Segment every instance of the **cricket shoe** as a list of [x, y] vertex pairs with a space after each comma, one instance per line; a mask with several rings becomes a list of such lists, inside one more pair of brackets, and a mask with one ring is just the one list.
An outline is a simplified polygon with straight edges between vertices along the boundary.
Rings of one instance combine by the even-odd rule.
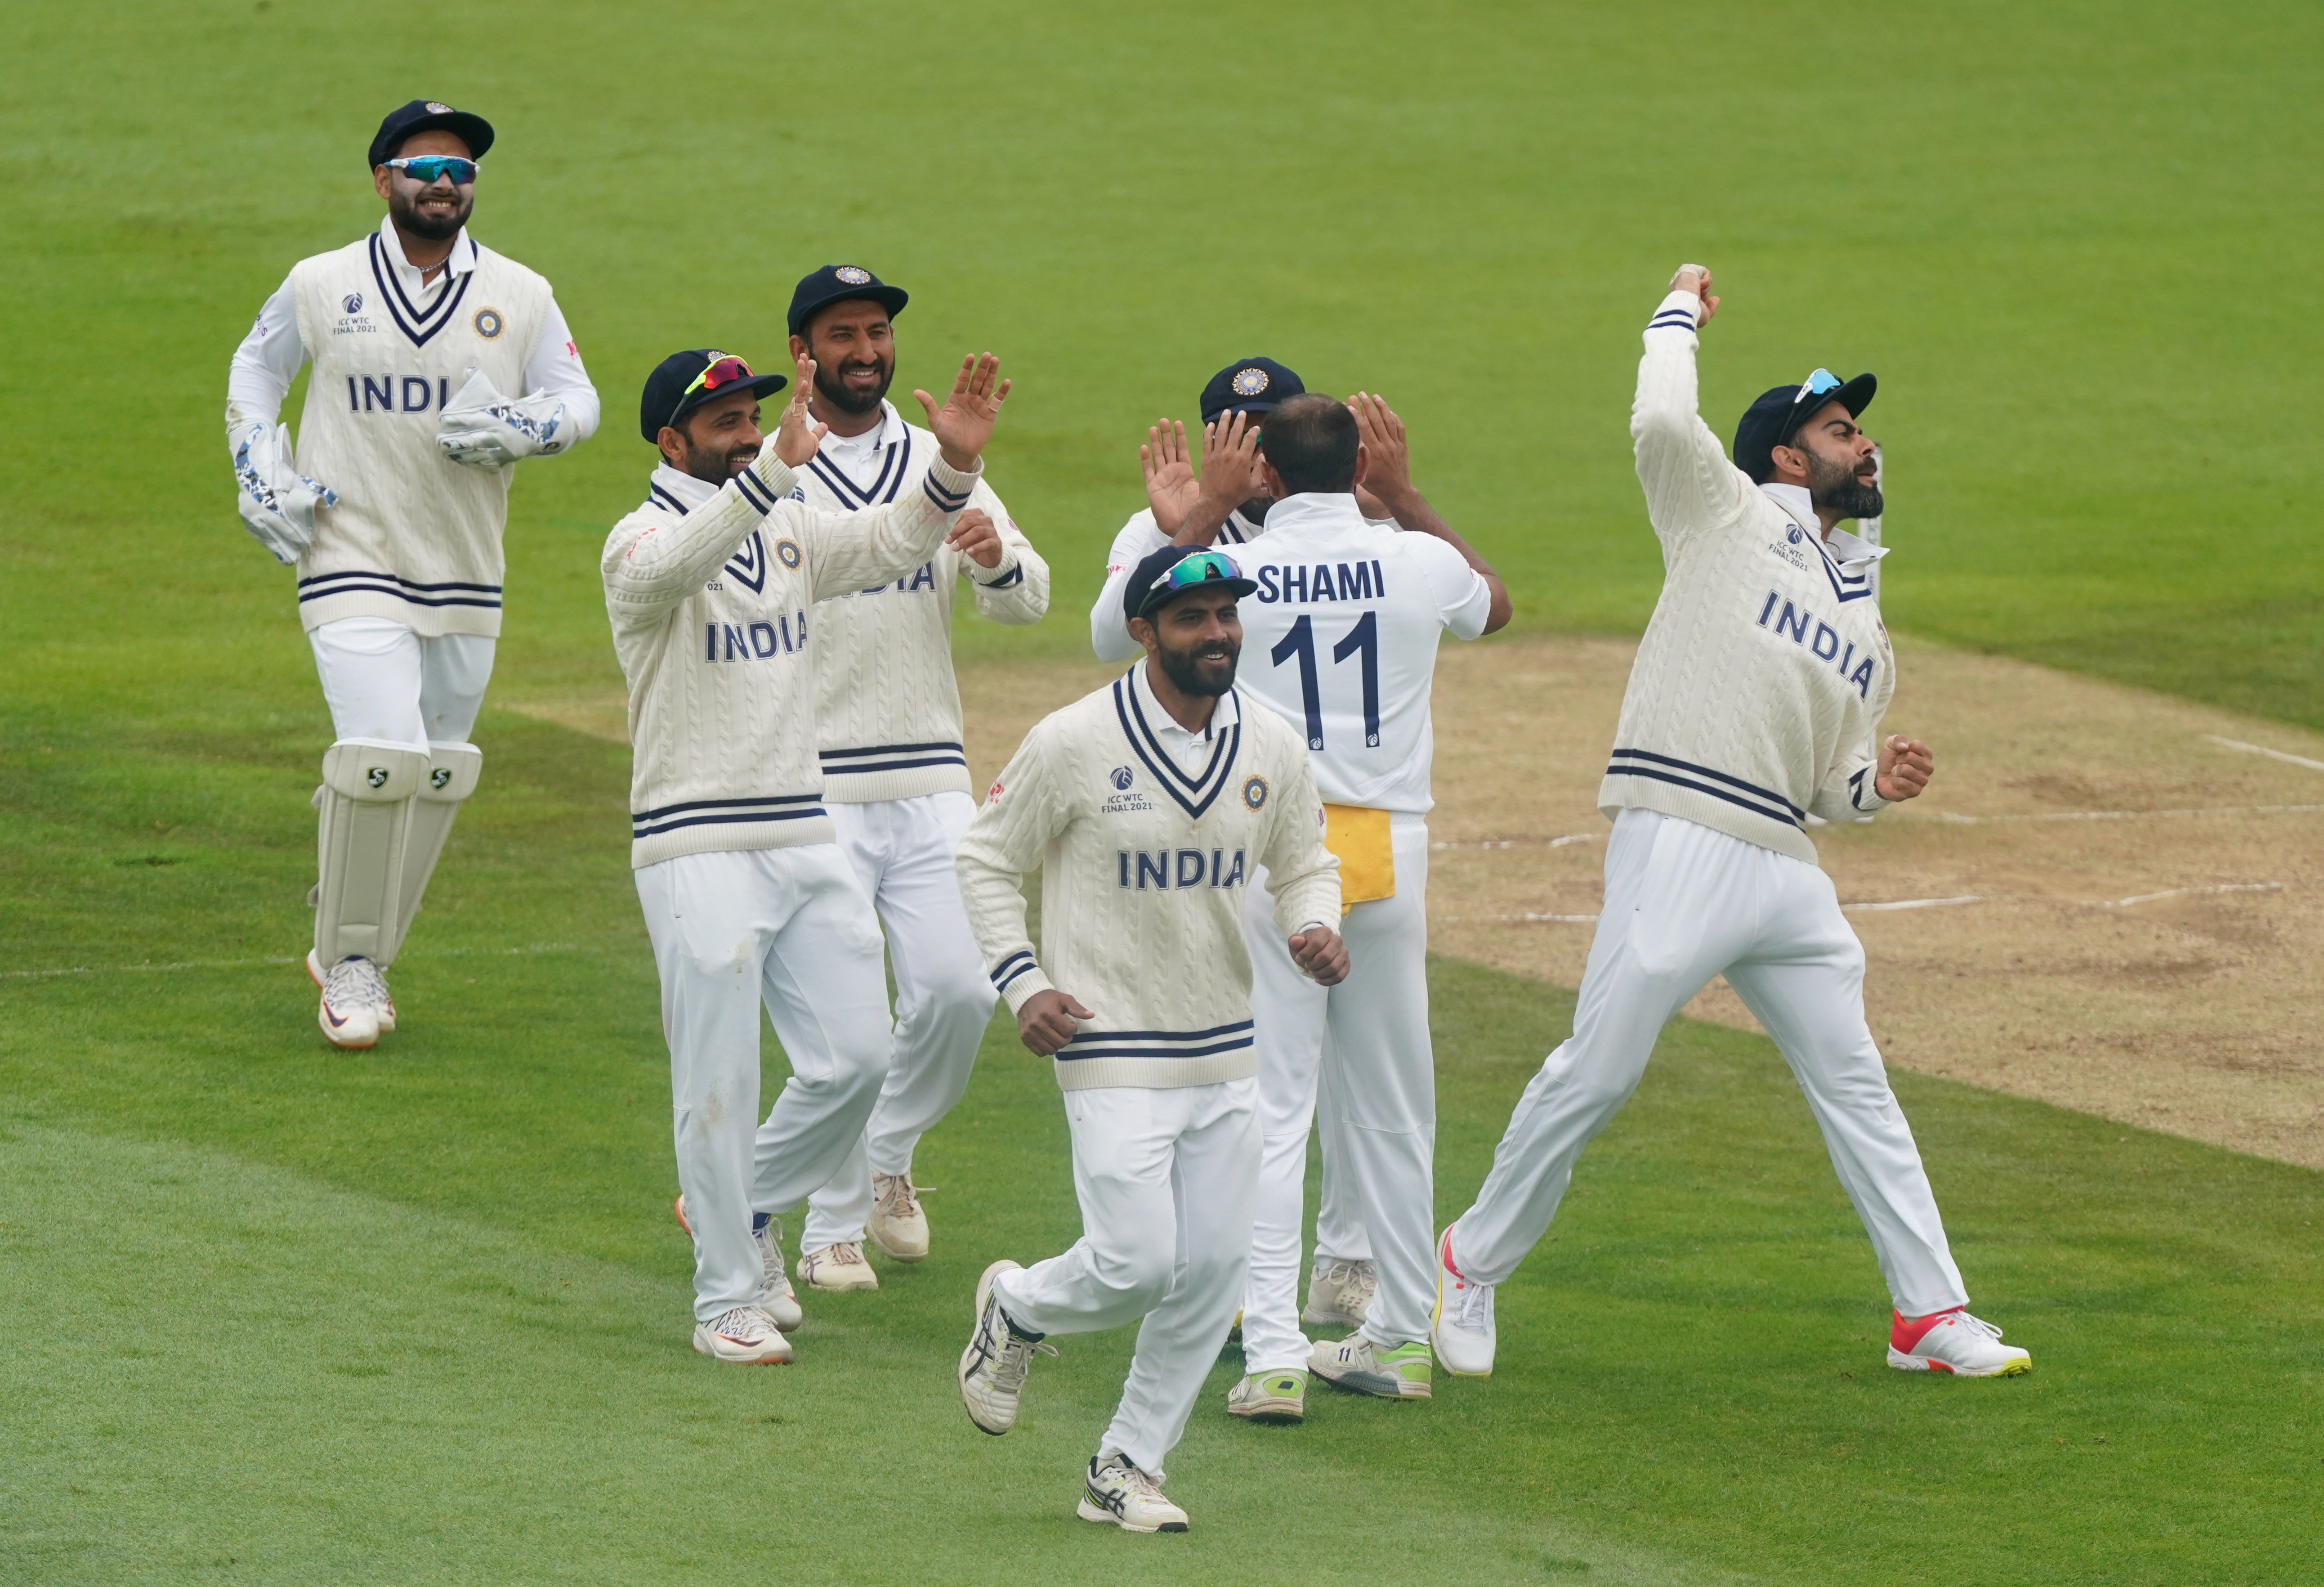
[[915, 1186], [908, 1171], [899, 1175], [872, 1174], [875, 1204], [865, 1230], [870, 1241], [891, 1259], [912, 1264], [925, 1259], [929, 1252], [930, 1234], [927, 1217], [917, 1198], [925, 1187]]
[[797, 1277], [812, 1289], [835, 1293], [878, 1290], [878, 1278], [864, 1257], [861, 1241], [848, 1241], [803, 1252], [797, 1265]]
[[1055, 1357], [1056, 1348], [1043, 1342], [1043, 1335], [1025, 1333], [1008, 1319], [994, 1292], [994, 1280], [1003, 1272], [1019, 1269], [1020, 1265], [1004, 1258], [990, 1265], [980, 1278], [975, 1296], [976, 1323], [968, 1346], [959, 1361], [957, 1377], [964, 1403], [972, 1422], [988, 1435], [1003, 1435], [1013, 1427], [1033, 1354], [1038, 1351]]
[[1370, 1260], [1319, 1259], [1313, 1265], [1307, 1298], [1300, 1315], [1300, 1323], [1311, 1326], [1361, 1326], [1377, 1289], [1376, 1265]]
[[[779, 1244], [780, 1226], [767, 1213], [753, 1213], [752, 1235], [762, 1264], [762, 1287], [757, 1303], [779, 1330], [787, 1333], [800, 1326], [804, 1318], [785, 1265]], [[673, 1205], [679, 1226], [691, 1237], [693, 1232], [686, 1213], [685, 1198], [682, 1193]]]
[[1383, 1398], [1425, 1400], [1431, 1398], [1432, 1350], [1426, 1341], [1416, 1341], [1388, 1347], [1377, 1346], [1359, 1333], [1343, 1341], [1318, 1342], [1313, 1349], [1309, 1364], [1312, 1370], [1338, 1388]]
[[756, 1305], [728, 1309], [709, 1323], [697, 1323], [693, 1333], [693, 1349], [715, 1360], [736, 1364], [763, 1365], [786, 1364], [793, 1360], [793, 1348], [767, 1314]]
[[1894, 1312], [1886, 1364], [1906, 1371], [1931, 1371], [1977, 1378], [2021, 1375], [2030, 1370], [2030, 1352], [2021, 1348], [2001, 1344], [2002, 1329], [1957, 1308], [1912, 1320]]
[[1229, 1413], [1257, 1424], [1294, 1425], [1304, 1420], [1304, 1398], [1309, 1374], [1295, 1368], [1251, 1374], [1240, 1379], [1226, 1396]]
[[1093, 1457], [1076, 1514], [1084, 1520], [1112, 1524], [1126, 1531], [1141, 1533], [1189, 1531], [1186, 1512], [1169, 1501], [1155, 1481], [1124, 1456]]
[[1493, 1286], [1476, 1283], [1461, 1273], [1452, 1258], [1449, 1226], [1438, 1241], [1437, 1296], [1431, 1330], [1436, 1358], [1452, 1376], [1489, 1377], [1491, 1373], [1497, 1347], [1497, 1332], [1494, 1319]]
[[374, 1046], [380, 1035], [394, 1030], [394, 1009], [383, 974], [371, 960], [358, 955], [346, 957], [327, 971], [322, 971], [311, 948], [306, 963], [309, 973], [321, 991], [318, 1020], [319, 1029], [332, 1044], [345, 1049], [364, 1049]]

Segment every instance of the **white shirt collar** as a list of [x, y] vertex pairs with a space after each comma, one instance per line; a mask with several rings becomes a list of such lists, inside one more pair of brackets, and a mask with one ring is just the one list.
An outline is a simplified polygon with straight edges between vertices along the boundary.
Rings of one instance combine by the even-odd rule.
[[717, 495], [723, 487], [700, 479], [672, 467], [666, 462], [654, 467], [650, 479], [650, 485], [654, 492], [674, 498], [683, 511], [689, 512], [707, 503]]
[[837, 455], [844, 462], [877, 455], [904, 439], [907, 425], [893, 403], [883, 399], [881, 402], [882, 417], [880, 424], [855, 436], [845, 437], [826, 433], [817, 450], [824, 455]]
[[1316, 493], [1294, 494], [1277, 502], [1269, 508], [1265, 527], [1271, 533], [1306, 529], [1360, 529], [1366, 522], [1353, 493]]
[[[415, 296], [423, 289], [423, 271], [409, 263], [402, 249], [400, 235], [391, 219], [383, 217], [379, 232], [385, 258]], [[446, 261], [446, 272], [438, 277], [437, 284], [440, 284], [454, 276], [466, 274], [475, 269], [476, 250], [463, 226]]]
[[1821, 538], [1833, 560], [1844, 569], [1875, 563], [1888, 553], [1888, 548], [1873, 546], [1854, 534], [1836, 527], [1826, 536], [1822, 536], [1811, 494], [1804, 486], [1768, 482], [1758, 486], [1803, 530]]
[[1201, 733], [1189, 732], [1174, 718], [1156, 697], [1148, 678], [1148, 660], [1141, 660], [1132, 669], [1131, 687], [1146, 720], [1157, 737], [1183, 761], [1208, 755], [1214, 735], [1238, 722], [1237, 694], [1231, 690], [1218, 698], [1209, 722]]

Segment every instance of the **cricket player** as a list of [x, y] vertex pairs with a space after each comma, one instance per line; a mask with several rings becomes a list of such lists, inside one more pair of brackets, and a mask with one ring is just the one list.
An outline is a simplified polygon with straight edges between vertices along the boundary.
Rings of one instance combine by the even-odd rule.
[[[1031, 624], [1047, 610], [1049, 570], [982, 479], [969, 506], [998, 527], [965, 552], [945, 548], [900, 577], [829, 598], [815, 608], [818, 739], [826, 807], [840, 845], [876, 904], [896, 981], [895, 1059], [858, 1151], [810, 1201], [797, 1272], [810, 1287], [827, 1290], [876, 1289], [879, 1279], [862, 1253], [865, 1238], [893, 1259], [914, 1263], [927, 1255], [930, 1232], [909, 1173], [916, 1144], [962, 1097], [996, 999], [961, 903], [953, 859], [973, 813], [950, 643], [954, 591], [965, 581], [981, 616], [1007, 624]], [[825, 265], [798, 281], [788, 312], [792, 356], [813, 359], [817, 372], [808, 411], [827, 433], [799, 477], [805, 501], [816, 511], [847, 518], [918, 490], [938, 448], [929, 431], [906, 422], [886, 396], [897, 365], [893, 321], [909, 298], [858, 265]]]
[[[300, 261], [266, 303], [231, 360], [225, 421], [244, 522], [277, 561], [296, 566], [299, 605], [337, 734], [322, 763], [315, 935], [307, 969], [321, 989], [318, 1024], [338, 1047], [369, 1048], [397, 1022], [385, 976], [417, 911], [459, 807], [477, 788], [483, 756], [468, 739], [490, 675], [502, 613], [503, 539], [513, 463], [567, 452], [595, 431], [600, 407], [548, 281], [471, 239], [465, 227], [493, 129], [482, 116], [432, 101], [411, 101], [385, 116], [366, 160], [387, 217], [377, 231], [343, 248]], [[301, 364], [312, 364], [295, 450], [279, 411]]]
[[[966, 359], [941, 411], [921, 392], [938, 453], [915, 491], [848, 518], [817, 512], [801, 499], [800, 478], [822, 436], [807, 409], [814, 366], [798, 361], [798, 387], [771, 442], [759, 431], [759, 399], [785, 383], [728, 354], [702, 349], [671, 355], [649, 376], [641, 404], [641, 431], [661, 453], [644, 503], [613, 529], [601, 560], [609, 616], [630, 695], [633, 870], [660, 977], [664, 1029], [671, 1056], [680, 1218], [696, 1245], [694, 1348], [719, 1361], [756, 1364], [792, 1359], [780, 1328], [798, 1317], [771, 1220], [821, 1187], [856, 1146], [889, 1070], [892, 1047], [880, 931], [824, 804], [813, 706], [816, 601], [909, 573], [947, 545], [972, 555], [994, 537], [991, 522], [965, 512], [1007, 388], [991, 355]], [[761, 1003], [791, 1063], [792, 1074], [757, 1132]]]
[[[1163, 1496], [1164, 1467], [1224, 1338], [1241, 1288], [1259, 1160], [1249, 958], [1240, 918], [1258, 866], [1271, 877], [1276, 931], [1268, 947], [1325, 986], [1346, 976], [1336, 862], [1323, 844], [1323, 812], [1298, 735], [1234, 687], [1240, 638], [1236, 603], [1256, 587], [1223, 550], [1166, 547], [1134, 568], [1125, 598], [1147, 659], [1117, 681], [1039, 722], [1000, 776], [959, 849], [961, 889], [980, 943], [1028, 1050], [1052, 1058], [1065, 1101], [1084, 1235], [1067, 1252], [1025, 1269], [1005, 1259], [987, 1267], [978, 1285], [974, 1331], [957, 1370], [970, 1419], [996, 1435], [1012, 1427], [1032, 1353], [1048, 1334], [1103, 1331], [1142, 1318], [1125, 1392], [1088, 1468], [1079, 1516], [1139, 1532], [1186, 1530], [1186, 1513]], [[1043, 944], [1038, 956], [1027, 933], [1023, 877], [1041, 869]]]
[[[1146, 557], [1167, 545], [1242, 545], [1263, 535], [1272, 501], [1254, 446], [1244, 449], [1250, 475], [1240, 481], [1240, 498], [1225, 515], [1194, 510], [1201, 494], [1185, 424], [1165, 419], [1150, 429], [1139, 453], [1149, 506], [1131, 518], [1118, 533], [1109, 554], [1106, 581], [1092, 610], [1093, 648], [1101, 660], [1123, 661], [1141, 653], [1124, 623], [1121, 595], [1131, 570]], [[1314, 1258], [1301, 1322], [1312, 1327], [1360, 1325], [1377, 1287], [1371, 1247], [1343, 1172], [1344, 1157], [1328, 1121], [1323, 1133], [1323, 1170]], [[1203, 434], [1214, 438], [1221, 426], [1240, 414], [1254, 438], [1274, 409], [1306, 392], [1300, 375], [1275, 359], [1253, 355], [1228, 364], [1211, 376], [1198, 399]], [[1358, 498], [1367, 519], [1394, 528], [1389, 508], [1359, 485]], [[1262, 1029], [1262, 1053], [1270, 1039]]]
[[[1309, 1370], [1346, 1389], [1406, 1400], [1432, 1395], [1434, 1071], [1428, 1014], [1425, 896], [1433, 742], [1430, 700], [1436, 651], [1444, 632], [1467, 641], [1507, 624], [1511, 604], [1498, 577], [1412, 487], [1403, 424], [1380, 398], [1361, 393], [1348, 404], [1312, 392], [1277, 406], [1258, 433], [1235, 416], [1211, 435], [1202, 492], [1185, 523], [1193, 533], [1225, 518], [1254, 458], [1270, 500], [1266, 533], [1235, 553], [1256, 592], [1240, 606], [1252, 657], [1239, 688], [1285, 720], [1305, 743], [1328, 818], [1327, 843], [1339, 859], [1345, 940], [1360, 973], [1328, 990], [1296, 975], [1259, 947], [1268, 928], [1256, 887], [1246, 897], [1245, 928], [1251, 940], [1264, 1154], [1241, 1327], [1247, 1374], [1227, 1397], [1231, 1412], [1258, 1421], [1301, 1420]], [[1319, 1107], [1377, 1267], [1377, 1290], [1348, 1339], [1312, 1342], [1301, 1333], [1296, 1289], [1307, 1138]], [[1394, 512], [1395, 522], [1368, 522], [1355, 493], [1365, 484]]]
[[1488, 1375], [1497, 1349], [1491, 1295], [1547, 1230], [1579, 1154], [1634, 1092], [1661, 1028], [1711, 977], [1722, 973], [1782, 1050], [1808, 1101], [1844, 1188], [1868, 1232], [1895, 1306], [1887, 1359], [1891, 1367], [1982, 1377], [2025, 1372], [2031, 1357], [1972, 1315], [1916, 1145], [1888, 1084], [1862, 1009], [1865, 958], [1805, 829], [1807, 816], [1851, 820], [1921, 794], [1934, 767], [1927, 745], [1896, 735], [1867, 748], [1894, 689], [1894, 660], [1868, 575], [1880, 552], [1837, 526], [1881, 512], [1871, 441], [1858, 425], [1877, 388], [1871, 374], [1843, 382], [1822, 370], [1757, 398], [1738, 425], [1732, 463], [1697, 413], [1697, 334], [1720, 307], [1707, 269], [1683, 265], [1647, 326], [1631, 421], [1638, 474], [1666, 567], [1665, 582], [1632, 669], [1599, 806], [1612, 820], [1602, 909], [1579, 996], [1572, 1037], [1551, 1055], [1519, 1102], [1477, 1199], [1439, 1241], [1437, 1357], [1454, 1374]]

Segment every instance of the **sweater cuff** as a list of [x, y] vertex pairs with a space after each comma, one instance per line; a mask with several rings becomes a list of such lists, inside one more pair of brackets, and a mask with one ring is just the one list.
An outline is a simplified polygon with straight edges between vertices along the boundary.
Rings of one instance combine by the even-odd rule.
[[[1024, 583], [1021, 558], [1009, 555], [998, 569], [988, 570], [978, 567], [970, 578], [982, 588], [997, 591], [1014, 587]], [[991, 577], [979, 577], [990, 572]]]
[[1877, 762], [1861, 769], [1849, 780], [1849, 806], [1859, 814], [1866, 816], [1875, 815], [1893, 803], [1876, 793]]
[[980, 456], [976, 470], [964, 471], [953, 467], [940, 454], [934, 459], [924, 481], [924, 489], [930, 501], [947, 516], [957, 513], [966, 506], [971, 494], [982, 471], [982, 460]]
[[1666, 296], [1648, 323], [1647, 331], [1672, 329], [1682, 330], [1692, 336], [1697, 330], [1702, 300], [1692, 292], [1674, 290]]
[[1039, 992], [1052, 989], [1052, 983], [1029, 950], [1020, 949], [1007, 957], [991, 972], [991, 979], [1014, 1016], [1022, 1005]]
[[795, 487], [797, 472], [781, 462], [770, 447], [759, 458], [733, 478], [740, 495], [762, 519]]

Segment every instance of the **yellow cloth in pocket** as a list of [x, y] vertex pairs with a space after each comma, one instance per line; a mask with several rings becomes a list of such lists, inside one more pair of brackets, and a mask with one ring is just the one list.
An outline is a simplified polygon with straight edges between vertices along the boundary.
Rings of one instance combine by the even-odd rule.
[[1325, 846], [1341, 861], [1340, 877], [1343, 909], [1355, 904], [1390, 898], [1395, 894], [1394, 862], [1390, 836], [1390, 814], [1388, 810], [1326, 803]]

